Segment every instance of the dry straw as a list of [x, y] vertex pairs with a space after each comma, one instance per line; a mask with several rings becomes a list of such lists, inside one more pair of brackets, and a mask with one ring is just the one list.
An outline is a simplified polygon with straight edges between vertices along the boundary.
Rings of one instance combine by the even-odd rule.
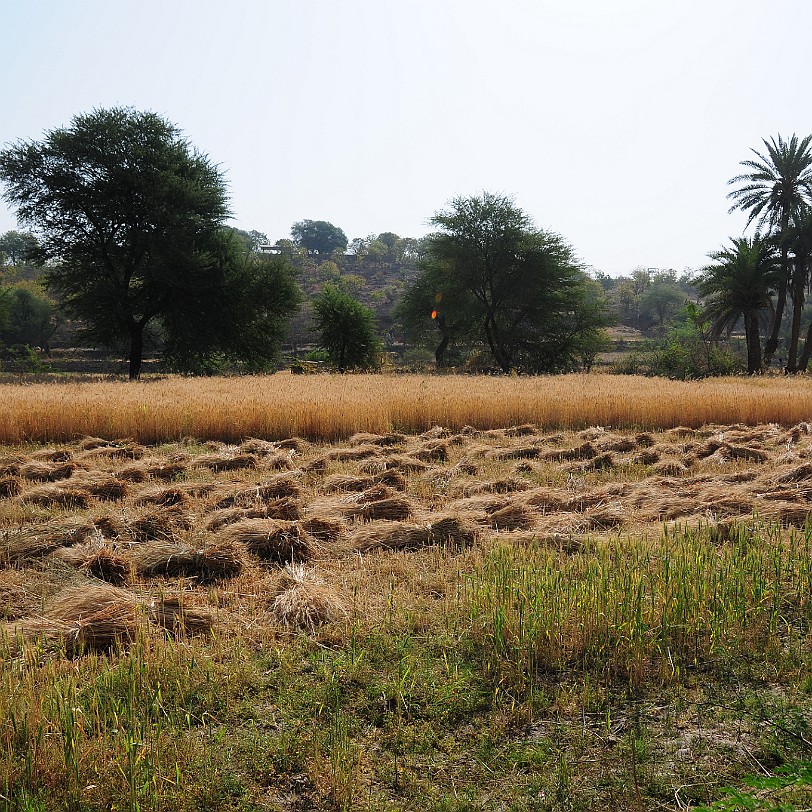
[[272, 612], [277, 622], [288, 627], [313, 632], [319, 625], [344, 618], [347, 613], [344, 602], [332, 586], [328, 585], [314, 570], [299, 563], [293, 563], [285, 566], [278, 576], [275, 586], [275, 594], [272, 606]]
[[34, 640], [43, 638], [49, 641], [63, 645], [68, 656], [91, 652], [103, 652], [120, 649], [134, 640], [139, 624], [140, 615], [138, 602], [135, 596], [126, 590], [106, 584], [95, 583], [72, 586], [64, 590], [46, 606], [42, 615], [27, 618], [8, 624], [7, 628], [9, 640]]
[[239, 442], [248, 437], [275, 440], [297, 436], [315, 440], [339, 440], [361, 432], [382, 436], [391, 432], [418, 433], [438, 424], [455, 431], [467, 426], [481, 429], [532, 424], [543, 431], [553, 427], [576, 429], [592, 426], [634, 427], [647, 430], [683, 426], [693, 429], [709, 423], [780, 424], [789, 429], [808, 420], [812, 412], [812, 391], [804, 378], [730, 378], [685, 382], [594, 374], [551, 377], [343, 376], [296, 376], [280, 373], [264, 378], [259, 386], [254, 379], [166, 379], [133, 385], [124, 382], [4, 385], [4, 408], [0, 418], [0, 442], [68, 440], [87, 435], [110, 439], [127, 435], [144, 444], [191, 436]]
[[268, 519], [246, 519], [228, 526], [221, 531], [220, 537], [223, 542], [240, 543], [252, 554], [270, 563], [281, 564], [308, 560], [314, 554], [314, 543], [301, 524], [296, 522]]

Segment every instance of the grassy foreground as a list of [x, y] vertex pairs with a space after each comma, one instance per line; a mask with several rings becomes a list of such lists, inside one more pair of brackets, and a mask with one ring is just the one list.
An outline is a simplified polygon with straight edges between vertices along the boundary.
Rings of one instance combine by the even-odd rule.
[[[812, 528], [812, 424], [710, 425], [646, 431], [546, 429], [534, 423], [474, 429], [470, 411], [461, 431], [436, 427], [421, 434], [359, 433], [342, 442], [248, 439], [234, 445], [187, 440], [153, 445], [95, 437], [0, 449], [0, 810], [499, 810], [696, 809], [752, 775], [771, 776], [784, 765], [812, 760]], [[809, 808], [805, 786], [769, 783], [754, 792], [764, 808]], [[200, 382], [174, 381], [124, 389], [135, 391]]]
[[277, 440], [294, 436], [327, 441], [345, 439], [358, 431], [420, 433], [437, 424], [456, 431], [467, 425], [484, 430], [530, 422], [542, 428], [582, 428], [594, 425], [659, 429], [685, 425], [695, 428], [710, 423], [776, 423], [789, 427], [812, 416], [812, 389], [805, 378], [724, 378], [690, 382], [600, 374], [539, 377], [513, 377], [386, 375], [323, 375], [301, 376], [280, 373], [264, 377], [194, 379], [164, 378], [132, 384], [127, 382], [3, 384], [0, 417], [0, 442], [50, 441], [75, 439], [87, 435], [111, 439], [130, 437], [146, 444], [188, 438], [237, 442], [249, 436]]

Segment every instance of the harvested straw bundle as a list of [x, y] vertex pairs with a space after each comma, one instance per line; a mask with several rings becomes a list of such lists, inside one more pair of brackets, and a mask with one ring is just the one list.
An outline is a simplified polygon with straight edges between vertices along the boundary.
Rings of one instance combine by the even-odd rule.
[[598, 452], [592, 442], [588, 441], [579, 446], [569, 449], [558, 451], [551, 451], [544, 454], [543, 459], [550, 461], [565, 461], [584, 460], [596, 457]]
[[335, 448], [328, 451], [323, 456], [331, 461], [336, 461], [338, 462], [363, 460], [381, 455], [381, 447], [373, 444], [368, 444], [349, 448]]
[[434, 543], [459, 549], [473, 545], [480, 533], [475, 525], [458, 516], [441, 514], [434, 517], [429, 526]]
[[318, 576], [315, 570], [298, 563], [287, 564], [279, 574], [275, 587], [276, 593], [272, 606], [272, 613], [277, 621], [287, 627], [313, 632], [318, 626], [344, 618], [347, 614], [344, 602], [335, 591]]
[[422, 472], [428, 470], [430, 466], [426, 463], [411, 456], [399, 455], [393, 455], [374, 460], [370, 460], [359, 467], [363, 472], [376, 474], [386, 470], [396, 470], [408, 473], [415, 472]]
[[30, 459], [32, 460], [50, 462], [65, 462], [71, 459], [72, 455], [71, 451], [67, 449], [41, 449], [30, 454]]
[[94, 461], [135, 460], [139, 460], [145, 455], [146, 449], [141, 445], [134, 443], [128, 443], [123, 445], [108, 445], [87, 450], [75, 457], [75, 459], [85, 462]]
[[347, 527], [345, 523], [336, 519], [315, 516], [302, 520], [301, 525], [307, 534], [322, 543], [329, 543], [337, 541], [346, 533]]
[[289, 498], [278, 499], [252, 508], [226, 508], [216, 511], [207, 522], [206, 527], [209, 531], [215, 531], [223, 527], [245, 519], [279, 519], [291, 521], [299, 519], [301, 514], [300, 508], [297, 501]]
[[28, 480], [42, 482], [54, 482], [71, 477], [77, 466], [74, 462], [68, 462], [60, 464], [51, 465], [45, 462], [32, 461], [20, 465], [19, 470], [19, 476]]
[[268, 519], [248, 519], [230, 525], [223, 530], [220, 537], [223, 541], [243, 544], [248, 551], [262, 560], [277, 564], [285, 564], [294, 561], [305, 561], [312, 557], [314, 550], [314, 543], [301, 524], [296, 522]]
[[527, 423], [524, 424], [513, 426], [504, 429], [504, 436], [509, 437], [527, 436], [537, 434], [539, 429], [533, 424]]
[[374, 523], [360, 527], [352, 535], [351, 544], [354, 549], [360, 552], [367, 552], [375, 550], [392, 550], [411, 551], [434, 545], [446, 546], [455, 549], [460, 549], [472, 545], [478, 536], [478, 531], [474, 525], [456, 516], [439, 516], [432, 524], [419, 525], [403, 522], [388, 522], [384, 524]]
[[216, 504], [216, 508], [235, 507], [248, 507], [255, 506], [285, 497], [295, 498], [300, 495], [300, 487], [296, 479], [290, 475], [281, 475], [250, 488], [244, 488], [219, 500]]
[[215, 472], [239, 470], [251, 468], [256, 468], [258, 463], [256, 455], [250, 454], [241, 454], [232, 456], [216, 455], [203, 455], [194, 460], [195, 464], [199, 467], [204, 467]]
[[132, 569], [129, 560], [116, 551], [105, 545], [94, 542], [89, 544], [57, 549], [53, 555], [63, 561], [82, 570], [88, 575], [116, 586], [123, 586], [130, 580]]
[[125, 523], [122, 518], [111, 516], [101, 516], [93, 520], [93, 525], [104, 538], [115, 539], [127, 533], [127, 528]]
[[0, 459], [0, 476], [5, 477], [14, 477], [19, 476], [21, 461], [18, 457], [7, 458], [9, 457]]
[[140, 483], [146, 481], [149, 474], [141, 465], [133, 465], [120, 468], [115, 472], [118, 479], [132, 483]]
[[377, 500], [348, 505], [341, 510], [345, 516], [366, 521], [380, 520], [397, 521], [406, 519], [413, 514], [413, 505], [408, 499], [402, 496], [397, 495]]
[[310, 447], [310, 443], [306, 440], [300, 437], [291, 437], [279, 441], [275, 444], [279, 449], [292, 451], [296, 453], [302, 453]]
[[347, 474], [334, 474], [324, 479], [321, 488], [324, 493], [345, 492], [358, 492], [363, 491], [375, 484], [375, 479], [370, 476], [362, 476]]
[[189, 605], [184, 598], [173, 596], [161, 596], [161, 598], [153, 602], [148, 608], [150, 620], [162, 627], [174, 637], [182, 637], [186, 635], [199, 635], [211, 633], [214, 623], [214, 613], [208, 608]]
[[624, 453], [634, 450], [637, 446], [636, 441], [629, 437], [625, 437], [617, 435], [606, 435], [597, 442], [596, 447], [600, 452], [611, 452]]
[[93, 525], [83, 520], [72, 520], [61, 523], [55, 522], [43, 525], [31, 525], [0, 531], [0, 563], [4, 566], [16, 566], [37, 561], [55, 549], [80, 543], [86, 539], [94, 530]]
[[22, 494], [19, 498], [21, 503], [35, 505], [48, 508], [81, 509], [88, 507], [90, 500], [90, 494], [82, 488], [75, 488], [65, 485], [48, 484], [34, 488]]
[[671, 459], [667, 459], [655, 464], [652, 469], [654, 473], [660, 476], [671, 477], [676, 477], [687, 473], [688, 469], [684, 464], [677, 460]]
[[242, 548], [227, 540], [202, 548], [196, 549], [187, 545], [168, 542], [156, 541], [140, 545], [132, 550], [132, 562], [138, 574], [147, 577], [161, 576], [194, 578], [203, 583], [212, 583], [238, 576], [244, 567]]
[[96, 437], [87, 436], [78, 441], [76, 445], [79, 450], [85, 451], [114, 445], [111, 441]]
[[4, 476], [0, 478], [0, 498], [8, 498], [18, 495], [22, 489], [22, 485], [20, 479], [15, 476]]
[[508, 494], [530, 490], [531, 486], [526, 480], [509, 478], [490, 481], [478, 482], [471, 482], [464, 485], [461, 491], [463, 496], [468, 497], [480, 494]]
[[631, 463], [638, 465], [649, 466], [657, 463], [660, 459], [660, 455], [656, 450], [650, 449], [645, 449], [631, 458]]
[[193, 525], [192, 519], [178, 505], [165, 509], [161, 509], [145, 514], [133, 521], [127, 523], [127, 530], [136, 542], [143, 542], [155, 540], [172, 540], [178, 532], [190, 529]]
[[638, 433], [635, 437], [635, 443], [638, 447], [643, 448], [648, 448], [655, 445], [655, 439], [651, 434], [643, 432], [645, 433]]
[[508, 505], [498, 510], [490, 513], [489, 518], [490, 525], [493, 529], [502, 531], [525, 530], [532, 528], [535, 523], [535, 514], [527, 505], [517, 502]]
[[426, 443], [410, 450], [409, 455], [414, 458], [426, 462], [446, 462], [448, 459], [448, 443], [441, 441], [435, 441]]
[[554, 489], [541, 487], [528, 492], [524, 495], [523, 502], [544, 512], [558, 512], [567, 510], [571, 499], [571, 493], [561, 489]]
[[133, 502], [139, 506], [150, 505], [166, 507], [182, 505], [188, 503], [188, 496], [181, 488], [172, 486], [173, 487], [162, 487], [152, 488], [139, 494]]
[[498, 460], [526, 460], [539, 458], [542, 454], [543, 450], [539, 445], [533, 444], [521, 445], [506, 449], [500, 449], [488, 452], [486, 454], [488, 458]]
[[782, 473], [775, 477], [775, 482], [780, 483], [786, 483], [797, 482], [812, 478], [812, 463], [805, 463]]
[[250, 454], [259, 457], [265, 457], [277, 453], [278, 446], [275, 443], [257, 438], [248, 438], [240, 444], [239, 451], [244, 454]]
[[42, 638], [63, 644], [67, 656], [76, 656], [84, 653], [116, 651], [134, 640], [139, 626], [138, 604], [134, 595], [123, 589], [100, 583], [70, 587], [59, 594], [45, 609], [43, 615], [10, 624], [10, 630], [14, 636], [20, 635], [27, 640]]
[[113, 476], [102, 474], [81, 473], [72, 478], [72, 485], [86, 490], [93, 496], [104, 501], [119, 501], [125, 498], [128, 492], [128, 484]]

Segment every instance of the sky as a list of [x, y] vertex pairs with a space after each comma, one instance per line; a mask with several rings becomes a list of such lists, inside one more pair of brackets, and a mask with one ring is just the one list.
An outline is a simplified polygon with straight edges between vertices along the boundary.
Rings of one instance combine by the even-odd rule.
[[[304, 0], [0, 0], [0, 147], [69, 125], [73, 115], [117, 105], [157, 112], [181, 128], [188, 140], [219, 166], [228, 180], [234, 227], [265, 232], [272, 240], [289, 237], [291, 224], [302, 219], [329, 220], [352, 238], [388, 231], [416, 238], [431, 231], [430, 218], [456, 197], [492, 192], [511, 196], [540, 228], [562, 234], [585, 265], [613, 276], [638, 267], [692, 271], [704, 265], [708, 254], [745, 230], [745, 215], [729, 211], [728, 182], [768, 137], [812, 134], [809, 50], [803, 45], [812, 26], [812, 2], [801, 0]], [[0, 201], [0, 233], [18, 227], [14, 212]]]

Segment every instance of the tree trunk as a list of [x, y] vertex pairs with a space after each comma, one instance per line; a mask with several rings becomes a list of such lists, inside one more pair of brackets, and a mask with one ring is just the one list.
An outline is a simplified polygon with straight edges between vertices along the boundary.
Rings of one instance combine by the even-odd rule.
[[748, 374], [758, 374], [761, 370], [762, 363], [758, 317], [757, 313], [751, 312], [745, 314], [745, 327], [748, 361]]
[[503, 373], [510, 373], [510, 364], [500, 344], [496, 335], [496, 325], [490, 317], [486, 319], [485, 328], [487, 340], [493, 356]]
[[786, 369], [789, 373], [797, 373], [797, 357], [800, 328], [804, 299], [804, 292], [806, 285], [806, 276], [802, 271], [803, 263], [798, 262], [796, 257], [793, 282], [793, 315], [791, 329], [791, 336]]
[[130, 335], [129, 374], [129, 378], [131, 381], [140, 379], [143, 350], [143, 324], [139, 322], [131, 322], [129, 329]]
[[812, 322], [810, 322], [807, 333], [802, 354], [798, 366], [798, 371], [806, 372], [809, 362], [811, 356], [812, 358]]
[[769, 368], [773, 357], [777, 349], [780, 331], [786, 300], [789, 274], [788, 269], [788, 252], [786, 248], [782, 246], [781, 255], [781, 262], [782, 274], [778, 290], [778, 294], [774, 316], [769, 337], [765, 345], [763, 361], [765, 368]]

